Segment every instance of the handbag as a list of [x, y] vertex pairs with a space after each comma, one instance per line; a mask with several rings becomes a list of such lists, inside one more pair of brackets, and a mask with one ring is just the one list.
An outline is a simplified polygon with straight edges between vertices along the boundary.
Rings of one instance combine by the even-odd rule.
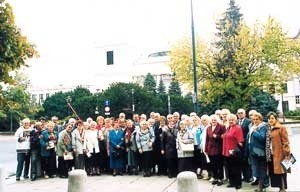
[[194, 150], [194, 144], [192, 143], [187, 144], [183, 143], [181, 143], [180, 146], [182, 151], [185, 152], [193, 152]]
[[73, 160], [74, 159], [73, 154], [73, 152], [69, 152], [66, 154], [64, 154], [64, 160]]

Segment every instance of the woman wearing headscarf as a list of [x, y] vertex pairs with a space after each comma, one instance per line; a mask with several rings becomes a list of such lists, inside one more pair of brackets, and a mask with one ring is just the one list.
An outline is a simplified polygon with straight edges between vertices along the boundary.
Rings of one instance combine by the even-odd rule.
[[268, 163], [268, 169], [271, 182], [271, 187], [278, 187], [280, 190], [280, 192], [285, 192], [287, 188], [287, 172], [290, 173], [291, 171], [290, 169], [286, 170], [284, 170], [280, 163], [281, 161], [285, 159], [289, 159], [291, 154], [290, 149], [289, 140], [287, 130], [285, 126], [281, 125], [278, 119], [278, 115], [274, 112], [270, 112], [267, 116], [268, 119], [269, 129], [267, 133], [266, 148], [266, 155]]

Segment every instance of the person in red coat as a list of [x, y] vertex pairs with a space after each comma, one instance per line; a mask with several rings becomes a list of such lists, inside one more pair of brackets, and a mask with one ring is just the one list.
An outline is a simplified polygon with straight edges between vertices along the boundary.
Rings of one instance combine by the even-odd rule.
[[219, 186], [223, 184], [222, 180], [223, 178], [223, 170], [222, 143], [222, 136], [225, 132], [225, 126], [218, 123], [220, 118], [216, 115], [211, 115], [210, 117], [211, 121], [211, 125], [208, 127], [206, 132], [207, 134], [206, 139], [205, 152], [209, 157], [211, 169], [213, 173], [214, 180], [212, 182], [213, 185], [217, 184]]
[[223, 148], [222, 153], [225, 158], [226, 166], [227, 166], [229, 183], [226, 187], [235, 187], [236, 189], [240, 189], [242, 185], [241, 173], [242, 155], [241, 149], [244, 141], [243, 132], [240, 126], [236, 124], [237, 120], [237, 116], [233, 114], [229, 114], [228, 119], [228, 127], [222, 137], [223, 139]]

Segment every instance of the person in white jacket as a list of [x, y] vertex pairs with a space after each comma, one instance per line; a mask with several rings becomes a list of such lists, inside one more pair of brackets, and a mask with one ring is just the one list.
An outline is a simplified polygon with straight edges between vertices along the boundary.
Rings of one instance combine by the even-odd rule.
[[24, 164], [25, 162], [25, 167], [23, 177], [24, 179], [28, 179], [29, 178], [28, 173], [29, 175], [30, 155], [30, 131], [32, 130], [30, 126], [30, 120], [27, 118], [26, 118], [22, 120], [22, 123], [21, 127], [19, 127], [15, 133], [16, 142], [17, 160], [16, 180], [16, 181], [20, 181], [20, 177], [21, 177], [23, 170]]

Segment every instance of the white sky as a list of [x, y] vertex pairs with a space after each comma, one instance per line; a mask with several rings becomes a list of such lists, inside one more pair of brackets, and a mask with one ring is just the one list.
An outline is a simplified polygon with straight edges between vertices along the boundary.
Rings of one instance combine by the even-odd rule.
[[[40, 55], [38, 59], [29, 60], [31, 67], [27, 70], [32, 84], [37, 86], [46, 85], [71, 84], [84, 84], [95, 73], [94, 68], [99, 69], [99, 63], [93, 60], [96, 46], [124, 43], [136, 46], [141, 50], [165, 47], [184, 35], [190, 35], [191, 31], [190, 20], [190, 0], [88, 0], [84, 1], [74, 0], [6, 0], [12, 5], [17, 25], [27, 37], [29, 41], [35, 44]], [[248, 24], [252, 24], [257, 20], [261, 22], [266, 22], [268, 16], [274, 17], [279, 21], [290, 36], [294, 36], [300, 28], [300, 0], [237, 0], [245, 19]], [[229, 0], [193, 0], [194, 8], [195, 31], [203, 38], [208, 39], [212, 37], [215, 31], [215, 23], [228, 6]]]

